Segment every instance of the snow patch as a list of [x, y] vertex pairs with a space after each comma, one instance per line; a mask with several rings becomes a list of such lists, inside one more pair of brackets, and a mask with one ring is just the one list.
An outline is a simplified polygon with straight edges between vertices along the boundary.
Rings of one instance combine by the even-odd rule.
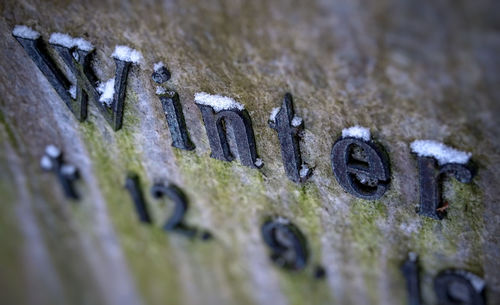
[[293, 127], [297, 127], [301, 125], [303, 121], [301, 117], [295, 116], [294, 116], [292, 120], [291, 124]]
[[49, 157], [55, 158], [59, 157], [61, 155], [61, 151], [54, 145], [51, 144], [51, 145], [46, 146], [45, 151], [46, 155], [51, 156]]
[[34, 40], [40, 37], [40, 33], [27, 26], [23, 25], [16, 25], [13, 30], [12, 33], [14, 36], [22, 38]]
[[236, 109], [241, 111], [245, 109], [243, 105], [237, 102], [232, 98], [219, 95], [214, 95], [203, 92], [195, 93], [195, 103], [212, 107], [217, 113], [224, 110], [229, 110]]
[[269, 121], [274, 122], [275, 122], [276, 118], [276, 117], [278, 114], [281, 108], [279, 107], [275, 107], [277, 108], [273, 108], [269, 118]]
[[94, 47], [91, 43], [80, 37], [74, 38], [64, 33], [52, 33], [49, 40], [49, 43], [71, 48], [75, 47], [81, 50], [91, 52], [94, 48]]
[[156, 93], [157, 95], [161, 95], [166, 94], [167, 90], [165, 88], [158, 86], [156, 88]]
[[409, 252], [408, 255], [409, 260], [413, 262], [417, 261], [418, 257], [417, 253], [413, 252]]
[[305, 164], [303, 164], [302, 163], [301, 168], [299, 172], [300, 178], [306, 178], [309, 174], [310, 172], [310, 168]]
[[264, 163], [263, 163], [262, 159], [258, 158], [257, 158], [254, 164], [255, 166], [260, 168], [261, 167], [262, 167]]
[[283, 217], [280, 216], [276, 218], [275, 217], [274, 222], [286, 225], [291, 223], [290, 222], [288, 219], [287, 219]]
[[452, 163], [466, 164], [469, 160], [472, 154], [468, 152], [459, 151], [440, 142], [432, 140], [416, 140], [409, 145], [413, 153], [415, 153], [419, 156], [424, 157], [431, 157], [437, 160], [439, 165], [442, 165]]
[[486, 284], [484, 280], [478, 276], [470, 272], [463, 270], [456, 270], [455, 272], [463, 276], [469, 280], [476, 290], [477, 291], [482, 291], [484, 288]]
[[117, 45], [112, 55], [113, 58], [128, 62], [137, 63], [141, 62], [143, 58], [142, 54], [138, 51], [127, 46], [121, 45]]
[[66, 176], [72, 176], [76, 175], [77, 170], [75, 166], [70, 164], [66, 164], [61, 167], [61, 173]]
[[364, 127], [357, 125], [354, 126], [349, 128], [347, 128], [342, 130], [342, 138], [352, 137], [361, 139], [367, 141], [371, 140], [371, 134], [369, 128]]
[[402, 222], [399, 227], [400, 229], [404, 234], [409, 236], [410, 235], [419, 231], [420, 227], [420, 224], [417, 222], [407, 222], [409, 223]]
[[[272, 109], [269, 119], [270, 122], [275, 123], [276, 119], [277, 116], [281, 109], [281, 107], [276, 107]], [[291, 124], [293, 127], [297, 127], [301, 125], [303, 121], [301, 117], [295, 116], [294, 116], [292, 120]]]
[[114, 91], [115, 78], [112, 78], [107, 81], [99, 84], [97, 88], [97, 90], [101, 95], [99, 99], [99, 101], [109, 107], [110, 107], [113, 101], [113, 98], [115, 90]]
[[71, 98], [76, 99], [77, 92], [76, 89], [77, 89], [75, 85], [71, 85], [68, 91], [69, 95], [70, 93]]
[[40, 163], [41, 168], [45, 170], [51, 170], [52, 168], [52, 162], [48, 156], [46, 155], [44, 155], [41, 160]]
[[154, 71], [154, 72], [158, 72], [160, 69], [165, 67], [164, 63], [161, 61], [156, 63], [155, 63], [153, 67]]

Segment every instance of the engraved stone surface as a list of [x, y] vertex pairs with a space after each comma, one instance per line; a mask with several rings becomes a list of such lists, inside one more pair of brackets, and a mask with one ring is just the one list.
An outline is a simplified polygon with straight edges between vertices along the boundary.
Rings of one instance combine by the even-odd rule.
[[[434, 305], [444, 298], [435, 293], [435, 282], [447, 270], [463, 270], [483, 280], [486, 304], [500, 304], [500, 119], [500, 5], [494, 0], [456, 1], [342, 0], [286, 1], [189, 1], [66, 1], [2, 0], [0, 4], [0, 304], [193, 304], [214, 305], [357, 304], [390, 305], [409, 304], [407, 282], [401, 268], [411, 252], [418, 254], [418, 278], [422, 304]], [[90, 65], [97, 79], [104, 81], [115, 75], [114, 46], [128, 46], [118, 55], [139, 61], [129, 66], [123, 103], [123, 121], [108, 123], [103, 107], [89, 101], [86, 114], [76, 106], [77, 117], [65, 104], [83, 93], [68, 84], [57, 92], [13, 35], [16, 25], [26, 25], [15, 32], [27, 39], [43, 39], [68, 82], [78, 83], [49, 41], [52, 33], [63, 33], [80, 40], [60, 41], [69, 45], [89, 43], [95, 48]], [[332, 171], [330, 152], [343, 129], [358, 125], [368, 127], [373, 139], [384, 147], [390, 159], [390, 182], [382, 197], [372, 201], [353, 196], [340, 185]], [[256, 148], [246, 158], [247, 165], [210, 158], [211, 148], [202, 116], [193, 98], [200, 92], [229, 97], [242, 104], [251, 121]], [[441, 198], [447, 213], [440, 221], [416, 213], [420, 198], [418, 159], [409, 145], [416, 140], [434, 140], [469, 154], [477, 169], [470, 183], [461, 183], [451, 174], [441, 175]], [[294, 109], [304, 126], [299, 142], [301, 157], [314, 171], [304, 183], [295, 183], [286, 176], [276, 131], [268, 126], [269, 115], [288, 91], [293, 97]], [[292, 222], [307, 240], [307, 263], [297, 271], [279, 267], [269, 258], [273, 251], [261, 236], [262, 224], [278, 215]], [[208, 242], [161, 229], [176, 207], [171, 198], [155, 199], [149, 190], [159, 183], [177, 185], [189, 200], [189, 210], [183, 219], [187, 225], [208, 231], [215, 237]], [[156, 86], [177, 93], [193, 150], [175, 148]], [[54, 144], [64, 155], [64, 162], [78, 169], [79, 179], [72, 181], [80, 200], [68, 200], [57, 176], [40, 168], [46, 145]], [[141, 223], [134, 201], [124, 184], [129, 171], [141, 177], [134, 190], [141, 189], [149, 218]], [[453, 298], [465, 300], [475, 294], [461, 294], [456, 276], [445, 285]], [[161, 84], [152, 81], [155, 63], [163, 62], [169, 73], [156, 78]], [[230, 124], [226, 141], [232, 153], [238, 150]], [[460, 284], [473, 292], [479, 291], [472, 281]], [[81, 59], [81, 51], [69, 54], [77, 61]]]

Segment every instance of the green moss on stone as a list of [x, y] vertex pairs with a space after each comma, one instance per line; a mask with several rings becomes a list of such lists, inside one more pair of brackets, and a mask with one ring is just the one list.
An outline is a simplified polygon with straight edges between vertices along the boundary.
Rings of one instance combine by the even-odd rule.
[[483, 265], [483, 240], [482, 236], [484, 224], [483, 214], [484, 210], [481, 191], [474, 183], [468, 184], [461, 183], [454, 179], [446, 179], [443, 185], [443, 199], [449, 203], [446, 217], [441, 221], [415, 215], [415, 217], [421, 217], [421, 226], [418, 233], [413, 235], [410, 242], [415, 252], [419, 254], [420, 259], [422, 287], [423, 293], [427, 298], [427, 302], [431, 304], [435, 302], [432, 284], [432, 278], [438, 273], [448, 268], [456, 268], [468, 270], [480, 276], [484, 275]]
[[305, 269], [300, 271], [279, 270], [280, 278], [280, 284], [285, 295], [291, 304], [332, 304], [331, 294], [325, 279], [315, 279], [314, 274], [316, 267], [321, 266], [321, 237], [323, 233], [321, 223], [320, 212], [323, 206], [317, 186], [313, 183], [297, 184], [289, 181], [287, 188], [292, 196], [292, 200], [290, 208], [293, 215], [290, 219], [294, 224], [296, 224], [305, 236], [309, 252], [309, 260]]
[[0, 108], [0, 124], [4, 126], [3, 127], [7, 135], [7, 138], [8, 140], [12, 145], [14, 149], [18, 149], [18, 145], [15, 134], [14, 133], [12, 129], [9, 125], [3, 113]]
[[350, 224], [347, 238], [351, 240], [353, 255], [356, 260], [358, 265], [362, 266], [365, 289], [370, 303], [375, 304], [378, 302], [378, 274], [383, 271], [379, 270], [381, 259], [381, 249], [385, 241], [385, 237], [380, 228], [380, 224], [386, 222], [388, 217], [387, 208], [384, 202], [378, 200], [372, 201], [368, 201], [356, 198], [351, 201], [351, 208], [349, 218]]
[[[238, 238], [233, 234], [235, 230], [249, 230], [251, 225], [249, 218], [251, 210], [266, 203], [265, 197], [261, 198], [264, 188], [261, 174], [256, 170], [249, 169], [235, 162], [226, 162], [213, 159], [206, 155], [199, 156], [194, 152], [181, 151], [174, 148], [175, 156], [185, 182], [183, 188], [190, 200], [190, 215], [197, 214], [210, 213], [213, 223], [219, 224], [214, 228], [208, 228], [214, 235], [214, 240], [205, 243], [195, 242], [190, 244], [190, 251], [193, 255], [190, 259], [201, 268], [200, 273], [192, 277], [198, 287], [207, 287], [207, 275], [212, 274], [223, 280], [218, 284], [223, 286], [230, 298], [229, 303], [248, 304], [254, 304], [251, 293], [245, 283], [249, 280], [247, 275], [241, 266], [245, 266], [245, 262], [241, 260], [244, 254], [240, 252], [245, 241]], [[242, 181], [238, 171], [245, 171], [248, 181]], [[210, 211], [200, 211], [199, 206], [203, 202], [205, 207], [209, 206]], [[189, 224], [193, 218], [187, 215], [186, 219]], [[239, 228], [229, 229], [232, 225]], [[208, 294], [214, 293], [209, 291], [203, 291]], [[206, 203], [207, 198], [212, 200]]]
[[127, 173], [133, 172], [139, 175], [144, 193], [147, 197], [150, 182], [146, 180], [146, 176], [142, 164], [142, 157], [135, 146], [134, 135], [138, 130], [137, 126], [139, 121], [132, 114], [133, 105], [138, 102], [136, 96], [128, 91], [124, 119], [124, 123], [121, 130], [113, 132], [109, 126], [99, 127], [95, 124], [102, 117], [92, 117], [86, 122], [80, 124], [80, 129], [93, 163], [93, 170], [99, 182], [100, 189], [107, 203], [108, 213], [112, 220], [131, 272], [132, 277], [146, 303], [153, 304], [181, 304], [183, 297], [175, 262], [171, 254], [172, 250], [165, 232], [153, 225], [146, 225], [139, 223], [132, 200], [124, 186]]
[[[0, 262], [2, 262], [2, 271], [0, 275], [0, 287], [2, 287], [2, 301], [6, 303], [16, 303], [26, 302], [25, 296], [25, 292], [22, 288], [26, 284], [22, 271], [25, 265], [23, 258], [23, 237], [20, 231], [20, 226], [24, 225], [18, 222], [19, 220], [16, 214], [16, 203], [18, 203], [17, 192], [17, 188], [14, 182], [13, 174], [8, 167], [9, 161], [6, 155], [6, 150], [0, 150], [0, 191], [2, 202], [0, 205], [0, 242], [2, 249], [0, 252]], [[15, 145], [15, 140], [9, 130], [0, 110], [0, 143], [8, 144], [2, 141], [9, 139], [10, 144]]]

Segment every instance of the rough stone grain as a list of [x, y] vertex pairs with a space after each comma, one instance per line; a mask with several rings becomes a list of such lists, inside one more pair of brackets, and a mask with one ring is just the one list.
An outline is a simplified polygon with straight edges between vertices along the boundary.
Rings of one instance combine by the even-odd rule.
[[[500, 132], [500, 4], [495, 0], [457, 1], [360, 1], [234, 1], [65, 1], [5, 0], [0, 3], [0, 245], [0, 304], [316, 304], [370, 304], [397, 305], [406, 303], [405, 283], [399, 268], [410, 250], [420, 254], [424, 304], [437, 304], [431, 281], [444, 268], [464, 268], [486, 279], [489, 305], [500, 303], [500, 143], [497, 138]], [[10, 33], [18, 23], [31, 26], [47, 40], [54, 31], [85, 38], [97, 48], [93, 65], [101, 81], [113, 77], [114, 64], [111, 56], [115, 45], [126, 45], [143, 53], [144, 61], [132, 68], [128, 83], [123, 128], [115, 133], [92, 104], [87, 122], [79, 123]], [[330, 165], [330, 149], [344, 128], [356, 125], [369, 127], [373, 138], [385, 147], [390, 157], [392, 180], [387, 193], [379, 201], [365, 201], [348, 195], [335, 180]], [[197, 91], [230, 96], [245, 106], [252, 119], [259, 155], [266, 165], [259, 170], [211, 159], [205, 130], [193, 97]], [[417, 167], [408, 145], [416, 139], [433, 139], [470, 153], [480, 169], [472, 184], [466, 185], [451, 179], [445, 181], [444, 195], [450, 206], [447, 219], [440, 221], [419, 217], [415, 212], [418, 196]], [[272, 109], [280, 105], [285, 91], [293, 94], [296, 114], [304, 120], [305, 129], [301, 143], [303, 160], [315, 168], [312, 177], [302, 186], [286, 180], [276, 133], [266, 125]], [[312, 257], [306, 270], [292, 273], [278, 269], [271, 262], [258, 230], [266, 217], [277, 214], [293, 221], [307, 237]], [[161, 231], [170, 204], [152, 199], [148, 190], [156, 181], [173, 182], [183, 189], [191, 201], [186, 221], [211, 231], [215, 238], [208, 243]], [[164, 61], [172, 76], [163, 86], [178, 91], [195, 151], [187, 152], [173, 148], [152, 75], [154, 62]], [[55, 144], [63, 150], [67, 161], [79, 167], [82, 177], [76, 187], [83, 196], [78, 204], [66, 201], [54, 175], [40, 170], [39, 161], [47, 144]], [[138, 223], [131, 200], [123, 185], [128, 171], [139, 173], [155, 225], [147, 227]], [[322, 282], [312, 279], [315, 265], [324, 265], [328, 276]]]

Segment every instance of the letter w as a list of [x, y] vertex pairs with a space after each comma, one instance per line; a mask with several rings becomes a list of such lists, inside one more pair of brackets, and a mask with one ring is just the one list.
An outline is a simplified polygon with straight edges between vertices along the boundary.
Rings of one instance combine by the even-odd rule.
[[48, 51], [40, 37], [29, 37], [18, 35], [14, 31], [13, 35], [45, 76], [61, 98], [73, 113], [79, 121], [85, 121], [87, 114], [87, 108], [88, 100], [91, 99], [105, 118], [115, 131], [121, 128], [122, 124], [126, 85], [129, 69], [132, 62], [114, 58], [116, 66], [114, 79], [100, 85], [91, 68], [90, 63], [94, 48], [90, 43], [80, 38], [73, 38], [65, 34], [53, 33], [49, 43], [55, 50], [76, 80], [77, 84], [73, 85], [57, 66], [53, 58], [49, 55]]

